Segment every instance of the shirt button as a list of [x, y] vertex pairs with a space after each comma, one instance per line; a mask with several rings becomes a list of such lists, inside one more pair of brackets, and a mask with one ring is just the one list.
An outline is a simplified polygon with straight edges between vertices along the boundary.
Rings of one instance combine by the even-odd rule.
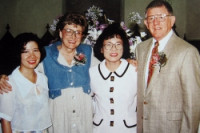
[[110, 121], [110, 126], [113, 127], [114, 125], [114, 121]]
[[69, 68], [69, 72], [72, 72], [71, 68], [70, 70]]
[[73, 113], [75, 113], [75, 110], [73, 110]]
[[75, 128], [76, 126], [76, 124], [72, 124], [72, 127]]
[[73, 83], [73, 82], [71, 82], [70, 84], [72, 87]]

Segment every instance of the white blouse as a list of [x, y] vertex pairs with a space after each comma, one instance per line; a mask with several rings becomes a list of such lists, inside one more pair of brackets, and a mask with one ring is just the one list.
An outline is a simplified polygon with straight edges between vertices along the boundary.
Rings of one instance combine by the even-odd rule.
[[121, 58], [121, 63], [120, 65], [115, 72], [110, 72], [107, 68], [105, 64], [105, 60], [99, 65], [101, 66], [97, 66], [90, 68], [91, 88], [94, 95], [94, 104], [93, 133], [103, 133], [101, 132], [108, 133], [136, 133], [136, 105], [137, 83], [137, 74], [134, 67], [131, 65], [128, 66], [128, 62], [126, 60], [122, 59]]
[[30, 81], [23, 76], [19, 70], [18, 66], [12, 73], [9, 77], [9, 83], [10, 83], [12, 87], [12, 91], [11, 92], [0, 95], [0, 118], [3, 118], [9, 121], [11, 121], [12, 130], [15, 131], [41, 131], [47, 128], [51, 125], [50, 114], [48, 103], [48, 93], [47, 78], [43, 74], [36, 71], [35, 71], [37, 75], [37, 80], [35, 84]]

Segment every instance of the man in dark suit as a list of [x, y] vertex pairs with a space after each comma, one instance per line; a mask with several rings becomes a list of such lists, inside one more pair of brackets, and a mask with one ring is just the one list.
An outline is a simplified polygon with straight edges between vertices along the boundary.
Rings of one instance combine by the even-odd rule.
[[[136, 49], [136, 56], [138, 63], [138, 88], [137, 117], [138, 133], [197, 133], [200, 117], [200, 57], [197, 49], [177, 36], [174, 32], [172, 28], [175, 22], [175, 17], [173, 14], [173, 10], [170, 4], [163, 0], [154, 0], [146, 7], [146, 14], [144, 22], [146, 26], [152, 35], [152, 37], [138, 45]], [[152, 50], [154, 51], [152, 55]]]

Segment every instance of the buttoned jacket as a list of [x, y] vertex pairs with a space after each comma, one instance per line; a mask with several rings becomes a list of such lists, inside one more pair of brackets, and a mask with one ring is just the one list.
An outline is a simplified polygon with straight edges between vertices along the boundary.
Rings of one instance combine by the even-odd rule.
[[105, 60], [98, 65], [90, 68], [91, 85], [92, 93], [94, 93], [94, 105], [93, 132], [96, 133], [135, 133], [136, 131], [136, 106], [137, 78], [137, 74], [134, 67], [127, 62], [126, 60], [122, 59], [121, 58], [121, 63], [120, 65], [115, 72], [110, 72], [107, 68], [105, 64]]

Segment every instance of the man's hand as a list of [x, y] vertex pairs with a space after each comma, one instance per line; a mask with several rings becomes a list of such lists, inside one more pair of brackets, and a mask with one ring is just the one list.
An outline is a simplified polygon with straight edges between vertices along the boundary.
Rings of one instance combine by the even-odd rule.
[[137, 61], [133, 59], [127, 59], [127, 61], [135, 67], [136, 67], [136, 73], [137, 71]]
[[12, 87], [11, 86], [7, 81], [8, 79], [9, 81], [9, 79], [7, 75], [0, 75], [0, 94], [7, 93], [10, 91], [12, 91]]

